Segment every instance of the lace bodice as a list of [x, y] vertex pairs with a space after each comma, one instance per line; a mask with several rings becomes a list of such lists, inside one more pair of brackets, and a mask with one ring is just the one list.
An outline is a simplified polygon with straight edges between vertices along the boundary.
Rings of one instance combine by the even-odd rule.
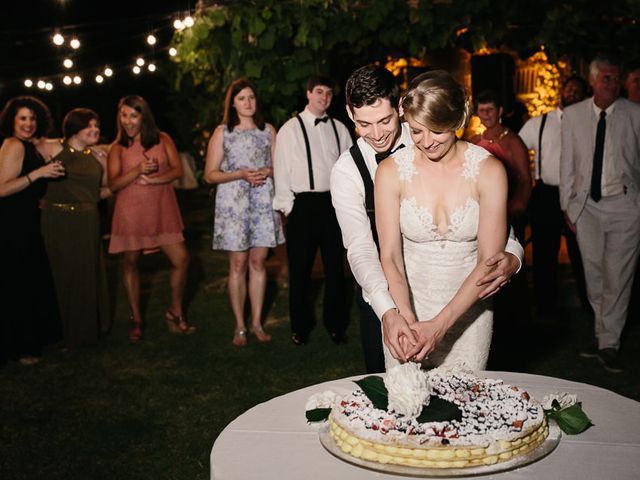
[[420, 205], [419, 196], [420, 188], [416, 186], [409, 186], [419, 174], [414, 166], [414, 148], [402, 149], [393, 157], [398, 170], [400, 180], [405, 184], [402, 189], [403, 195], [400, 205], [400, 225], [403, 236], [415, 242], [439, 241], [443, 240], [460, 241], [472, 241], [476, 239], [477, 235], [479, 212], [479, 204], [473, 195], [475, 182], [480, 170], [480, 163], [489, 155], [485, 150], [472, 144], [467, 143], [461, 175], [462, 179], [462, 188], [461, 203], [452, 210], [444, 215], [449, 221], [443, 226], [437, 224], [434, 220], [434, 214], [427, 208]]

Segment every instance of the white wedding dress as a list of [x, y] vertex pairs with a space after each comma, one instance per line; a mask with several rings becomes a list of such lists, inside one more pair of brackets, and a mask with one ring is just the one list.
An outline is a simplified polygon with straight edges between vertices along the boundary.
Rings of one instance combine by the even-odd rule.
[[[476, 265], [477, 255], [477, 237], [479, 218], [479, 207], [475, 182], [480, 170], [480, 164], [489, 154], [485, 149], [462, 141], [459, 147], [467, 146], [459, 179], [451, 185], [459, 195], [456, 208], [451, 212], [438, 211], [438, 217], [426, 206], [430, 201], [420, 180], [420, 175], [414, 167], [414, 147], [401, 149], [393, 157], [401, 182], [400, 227], [402, 235], [404, 262], [411, 298], [417, 318], [421, 321], [429, 321], [453, 298], [463, 282]], [[490, 300], [476, 303], [452, 326], [436, 349], [423, 363], [424, 367], [463, 365], [474, 370], [482, 370], [486, 367], [492, 334], [493, 313]], [[385, 348], [387, 370], [398, 363]]]

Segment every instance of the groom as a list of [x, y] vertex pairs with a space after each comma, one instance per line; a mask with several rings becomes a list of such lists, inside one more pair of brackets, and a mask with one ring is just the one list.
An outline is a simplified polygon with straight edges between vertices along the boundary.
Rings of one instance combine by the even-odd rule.
[[[356, 126], [360, 136], [355, 145], [342, 153], [331, 172], [331, 195], [352, 272], [359, 285], [357, 296], [360, 314], [361, 334], [367, 373], [383, 372], [385, 368], [383, 343], [397, 360], [405, 362], [423, 349], [409, 325], [417, 321], [415, 317], [405, 317], [401, 316], [388, 290], [388, 286], [379, 259], [373, 197], [373, 182], [378, 163], [401, 148], [408, 148], [413, 145], [406, 122], [400, 123], [398, 110], [399, 90], [395, 77], [387, 70], [379, 66], [370, 65], [359, 68], [351, 75], [346, 84], [347, 113]], [[480, 298], [487, 298], [498, 291], [520, 267], [524, 250], [514, 237], [510, 237], [505, 250], [509, 253], [501, 252], [486, 261], [486, 275], [477, 283], [486, 287], [480, 294]], [[406, 343], [400, 341], [403, 336], [407, 339]]]

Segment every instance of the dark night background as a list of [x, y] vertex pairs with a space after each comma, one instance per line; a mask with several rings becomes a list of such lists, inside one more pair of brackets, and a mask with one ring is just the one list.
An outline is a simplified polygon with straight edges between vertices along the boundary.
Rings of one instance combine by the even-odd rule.
[[[195, 9], [196, 0], [116, 1], [98, 2], [83, 0], [18, 0], [3, 3], [0, 36], [0, 104], [4, 105], [11, 96], [28, 94], [38, 97], [50, 107], [54, 120], [54, 134], [59, 134], [61, 121], [67, 111], [76, 107], [87, 107], [96, 110], [101, 118], [104, 141], [109, 142], [114, 138], [116, 109], [118, 99], [127, 94], [140, 94], [149, 101], [159, 126], [171, 134], [172, 130], [171, 120], [167, 116], [167, 87], [168, 49], [173, 31], [172, 23], [177, 18], [183, 18]], [[137, 56], [154, 61], [158, 70], [152, 74], [144, 68], [140, 75], [134, 75], [131, 70]], [[27, 77], [36, 82], [40, 77], [54, 84], [53, 91], [41, 90], [35, 86], [27, 89], [23, 83]], [[114, 75], [99, 86], [94, 78], [107, 64], [114, 70]], [[61, 78], [68, 73], [82, 75], [82, 85], [65, 86]], [[59, 47], [53, 44], [52, 37], [58, 30], [65, 36], [65, 44]], [[80, 40], [81, 46], [77, 51], [67, 46], [70, 39], [75, 36]], [[153, 48], [146, 43], [146, 36], [153, 32], [158, 41]], [[71, 58], [75, 65], [67, 71], [62, 65], [63, 58]]]

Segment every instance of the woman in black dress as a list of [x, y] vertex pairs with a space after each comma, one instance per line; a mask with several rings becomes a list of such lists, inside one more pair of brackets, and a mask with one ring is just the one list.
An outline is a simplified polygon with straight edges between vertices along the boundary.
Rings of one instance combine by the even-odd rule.
[[40, 230], [40, 201], [46, 190], [46, 179], [64, 176], [64, 166], [56, 162], [46, 163], [37, 151], [35, 144], [48, 132], [51, 116], [49, 110], [43, 103], [32, 97], [25, 96], [10, 99], [0, 115], [0, 134], [5, 137], [0, 150], [0, 223], [2, 230], [0, 237], [0, 356], [0, 365], [11, 359], [16, 359], [26, 365], [37, 363], [44, 345], [58, 341], [61, 337], [60, 323], [51, 273]]

